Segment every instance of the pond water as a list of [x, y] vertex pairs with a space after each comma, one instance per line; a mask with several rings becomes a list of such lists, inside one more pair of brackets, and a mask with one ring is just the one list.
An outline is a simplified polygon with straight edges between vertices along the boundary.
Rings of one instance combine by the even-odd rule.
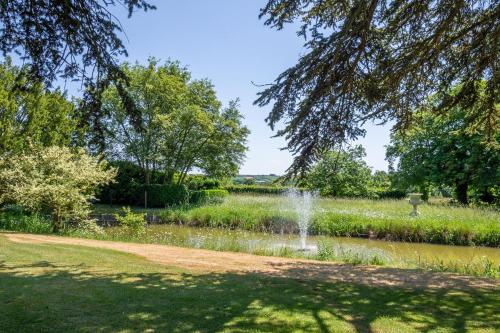
[[[431, 261], [456, 262], [465, 264], [480, 261], [486, 258], [495, 265], [500, 265], [500, 248], [440, 245], [419, 243], [393, 242], [360, 238], [313, 236], [307, 236], [307, 251], [300, 251], [302, 246], [299, 235], [289, 234], [277, 234], [261, 233], [239, 230], [204, 228], [198, 228], [174, 225], [149, 225], [145, 235], [140, 236], [140, 241], [150, 243], [157, 243], [219, 250], [269, 254], [278, 254], [286, 249], [288, 255], [313, 257], [326, 248], [345, 253], [382, 257], [384, 261], [396, 264], [423, 261]], [[124, 231], [119, 227], [106, 228], [108, 236], [118, 235]]]

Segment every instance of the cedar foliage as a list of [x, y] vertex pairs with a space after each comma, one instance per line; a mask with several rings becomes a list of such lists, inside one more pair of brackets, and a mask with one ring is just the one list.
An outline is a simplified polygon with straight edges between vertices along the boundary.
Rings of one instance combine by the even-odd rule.
[[[490, 139], [494, 138], [500, 117], [499, 102], [500, 77], [498, 52], [500, 29], [500, 6], [498, 1], [456, 0], [400, 0], [396, 1], [378, 0], [363, 1], [321, 0], [269, 0], [259, 15], [265, 19], [265, 24], [278, 30], [293, 22], [302, 22], [297, 35], [305, 39], [306, 52], [297, 63], [278, 76], [274, 83], [261, 92], [255, 103], [260, 106], [274, 104], [267, 120], [272, 129], [284, 124], [276, 134], [288, 140], [287, 148], [296, 156], [288, 174], [303, 174], [327, 150], [364, 135], [363, 125], [369, 121], [385, 122], [395, 120], [395, 130], [402, 131], [412, 122], [412, 111], [419, 107], [431, 93], [448, 91], [460, 81], [460, 90], [455, 94], [446, 96], [434, 111], [445, 113], [455, 107], [467, 108], [480, 102], [476, 113], [467, 124], [470, 129], [487, 133]], [[485, 98], [481, 98], [477, 80], [486, 81]]]

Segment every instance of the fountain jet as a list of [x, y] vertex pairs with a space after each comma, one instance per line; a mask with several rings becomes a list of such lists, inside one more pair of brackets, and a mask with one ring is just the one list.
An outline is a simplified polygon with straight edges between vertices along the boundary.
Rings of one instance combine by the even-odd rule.
[[308, 230], [310, 222], [312, 210], [316, 194], [311, 192], [305, 191], [300, 191], [296, 189], [290, 189], [287, 193], [287, 197], [292, 208], [297, 214], [300, 239], [300, 251], [307, 251], [307, 240]]

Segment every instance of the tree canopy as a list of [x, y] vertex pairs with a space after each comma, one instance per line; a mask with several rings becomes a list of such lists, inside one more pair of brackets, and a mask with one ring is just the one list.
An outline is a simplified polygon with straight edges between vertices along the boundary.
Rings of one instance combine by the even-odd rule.
[[435, 95], [427, 106], [416, 111], [414, 116], [416, 120], [404, 135], [396, 133], [391, 137], [391, 144], [387, 150], [388, 159], [397, 173], [400, 181], [408, 186], [418, 186], [422, 192], [427, 193], [430, 186], [445, 186], [453, 188], [458, 201], [463, 204], [468, 204], [469, 196], [471, 190], [480, 201], [492, 202], [499, 195], [500, 173], [500, 130], [495, 130], [493, 143], [488, 138], [488, 133], [480, 131], [471, 131], [467, 125], [469, 117], [475, 117], [475, 107], [467, 109], [457, 106], [453, 108], [447, 113], [439, 114], [432, 112], [433, 104], [439, 104], [442, 97]]
[[[81, 81], [85, 88], [85, 95], [79, 106], [80, 111], [93, 131], [93, 140], [103, 148], [104, 133], [106, 129], [103, 122], [104, 116], [101, 106], [101, 94], [112, 81], [117, 87], [130, 115], [136, 115], [133, 99], [125, 94], [126, 79], [119, 66], [119, 57], [128, 55], [122, 40], [124, 33], [115, 11], [116, 6], [125, 8], [130, 18], [135, 10], [152, 10], [156, 8], [145, 0], [6, 0], [0, 2], [0, 51], [4, 57], [9, 55], [18, 57], [26, 66], [30, 81], [43, 82], [47, 88], [58, 78]], [[23, 81], [17, 81], [11, 89], [24, 90]]]
[[109, 87], [103, 94], [103, 108], [109, 116], [106, 122], [109, 130], [107, 134], [108, 146], [107, 155], [114, 158], [132, 160], [145, 170], [147, 185], [152, 170], [166, 171], [166, 183], [173, 183], [175, 173], [180, 176], [176, 179], [179, 183], [183, 182], [188, 172], [196, 168], [211, 176], [222, 177], [236, 174], [246, 152], [245, 142], [249, 131], [241, 122], [242, 117], [238, 109], [237, 101], [231, 102], [228, 107], [223, 108], [215, 93], [213, 86], [208, 80], [193, 80], [188, 70], [182, 67], [176, 62], [168, 62], [160, 65], [156, 59], [150, 59], [147, 66], [123, 64], [122, 70], [128, 77], [129, 85], [126, 89], [128, 94], [134, 98], [140, 121], [140, 129], [134, 126], [134, 122], [120, 99], [118, 89], [114, 86]]
[[327, 153], [312, 169], [307, 178], [307, 187], [320, 191], [321, 195], [326, 195], [346, 197], [368, 197], [371, 183], [371, 170], [367, 165], [364, 159], [366, 152], [362, 146], [359, 145], [343, 151], [332, 151]]
[[[50, 146], [54, 145], [63, 146], [70, 145], [78, 137], [77, 133], [82, 131], [77, 129], [78, 120], [73, 103], [67, 100], [65, 94], [57, 90], [51, 92], [46, 90], [44, 84], [30, 80], [25, 67], [21, 68], [13, 65], [9, 58], [4, 63], [0, 63], [0, 153], [20, 152], [31, 146]], [[22, 90], [12, 89], [18, 82], [26, 88]]]
[[114, 75], [119, 71], [117, 56], [127, 54], [121, 38], [122, 28], [116, 16], [111, 12], [111, 8], [117, 5], [125, 7], [130, 17], [136, 9], [150, 10], [156, 8], [144, 0], [39, 0], [35, 1], [23, 0], [5, 0], [0, 2], [0, 50], [4, 56], [17, 54], [28, 67], [31, 77], [49, 85], [59, 76], [66, 78], [75, 78], [92, 80], [95, 76], [102, 77], [108, 75]]
[[[459, 91], [452, 95], [446, 95], [435, 108], [446, 113], [455, 107], [467, 108], [479, 102], [474, 115], [468, 118], [467, 127], [487, 133], [489, 140], [493, 140], [500, 116], [498, 105], [500, 95], [499, 64], [500, 6], [498, 1], [466, 0], [462, 1], [446, 0], [421, 1], [417, 0], [395, 1], [377, 0], [361, 1], [319, 0], [269, 0], [260, 15], [268, 26], [278, 29], [297, 21], [302, 23], [298, 35], [305, 39], [306, 52], [295, 65], [282, 73], [271, 86], [261, 92], [256, 104], [262, 106], [272, 103], [273, 107], [266, 121], [273, 129], [284, 123], [277, 133], [288, 140], [287, 148], [296, 156], [289, 170], [291, 174], [302, 173], [327, 150], [349, 140], [364, 135], [363, 125], [368, 121], [386, 122], [396, 120], [395, 130], [406, 129], [413, 119], [412, 111], [421, 106], [429, 95], [438, 92], [444, 93], [457, 83], [461, 83]], [[477, 83], [479, 79], [486, 82], [483, 98]]]

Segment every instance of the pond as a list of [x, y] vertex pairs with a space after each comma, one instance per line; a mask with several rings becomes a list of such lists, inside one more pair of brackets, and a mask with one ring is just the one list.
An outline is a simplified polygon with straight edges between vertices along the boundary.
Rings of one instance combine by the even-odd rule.
[[[361, 263], [371, 263], [370, 258], [379, 258], [385, 263], [404, 266], [414, 263], [423, 262], [437, 262], [467, 264], [479, 262], [486, 259], [496, 266], [500, 266], [500, 248], [442, 245], [419, 243], [393, 242], [360, 238], [311, 236], [307, 237], [307, 251], [299, 251], [301, 242], [300, 237], [294, 234], [275, 234], [215, 228], [199, 228], [175, 225], [148, 225], [145, 234], [133, 240], [148, 243], [155, 243], [227, 251], [245, 252], [268, 255], [275, 255], [312, 258], [316, 259], [327, 253], [334, 259], [346, 259], [346, 257], [357, 257]], [[122, 228], [118, 227], [106, 228], [107, 236], [113, 239], [122, 239], [127, 237]]]

